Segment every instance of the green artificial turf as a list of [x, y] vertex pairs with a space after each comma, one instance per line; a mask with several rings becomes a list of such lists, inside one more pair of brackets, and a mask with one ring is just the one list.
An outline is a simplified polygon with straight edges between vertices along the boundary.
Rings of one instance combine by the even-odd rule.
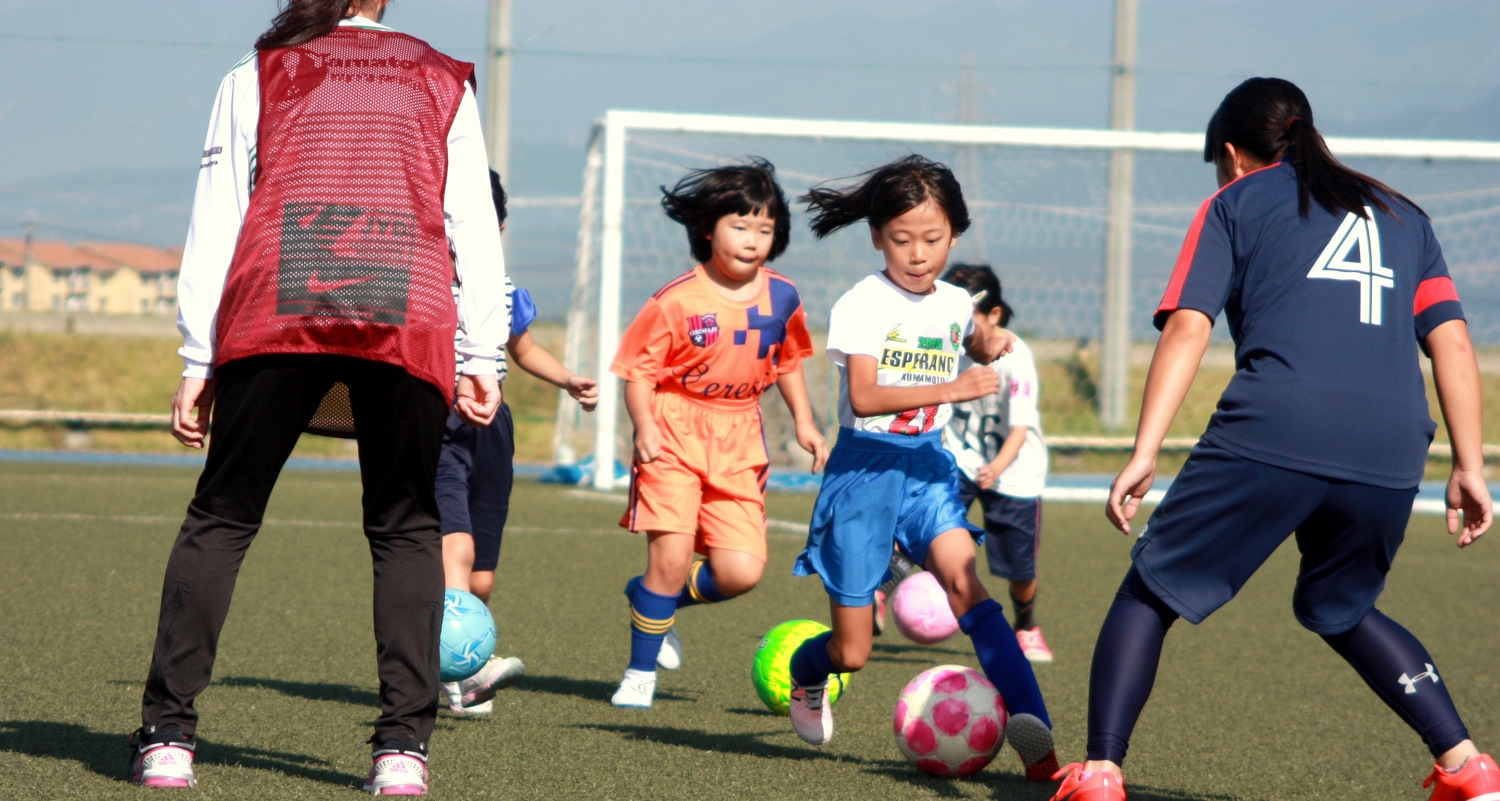
[[[620, 501], [523, 481], [517, 484], [493, 605], [500, 628], [500, 652], [524, 658], [528, 676], [498, 696], [491, 719], [463, 720], [442, 713], [432, 744], [433, 795], [442, 798], [880, 799], [898, 797], [1047, 799], [1052, 787], [1025, 783], [1010, 750], [975, 778], [951, 781], [929, 778], [908, 767], [894, 746], [889, 719], [897, 691], [915, 673], [940, 663], [977, 664], [964, 638], [922, 648], [889, 631], [836, 710], [837, 736], [827, 747], [808, 747], [758, 702], [748, 677], [757, 637], [777, 622], [802, 616], [827, 621], [826, 599], [817, 581], [788, 575], [802, 538], [784, 527], [773, 529], [767, 578], [753, 594], [722, 607], [687, 609], [677, 618], [685, 649], [684, 670], [661, 674], [656, 708], [617, 711], [607, 703], [627, 659], [629, 614], [620, 590], [645, 562], [643, 542], [616, 529]], [[125, 780], [125, 734], [134, 727], [152, 640], [163, 566], [195, 476], [186, 470], [0, 464], [0, 797], [141, 797]], [[222, 639], [214, 683], [200, 699], [199, 788], [185, 795], [232, 798], [352, 798], [368, 766], [367, 737], [377, 709], [369, 557], [357, 524], [359, 488], [355, 474], [288, 472], [278, 487], [263, 532], [248, 556]], [[1320, 640], [1294, 623], [1289, 600], [1297, 554], [1284, 548], [1236, 600], [1200, 628], [1180, 623], [1169, 639], [1156, 692], [1141, 721], [1127, 768], [1131, 799], [1420, 799], [1428, 760], [1424, 747]], [[1500, 601], [1500, 543], [1485, 541], [1463, 553], [1451, 546], [1438, 518], [1417, 518], [1380, 606], [1424, 639], [1481, 748], [1500, 745], [1500, 667], [1492, 620]], [[1083, 756], [1089, 664], [1096, 632], [1128, 560], [1128, 542], [1110, 531], [1094, 505], [1048, 505], [1038, 614], [1058, 661], [1038, 669], [1065, 762]], [[769, 503], [773, 519], [805, 522], [811, 496], [776, 496]], [[986, 578], [1002, 600], [1004, 583]]]

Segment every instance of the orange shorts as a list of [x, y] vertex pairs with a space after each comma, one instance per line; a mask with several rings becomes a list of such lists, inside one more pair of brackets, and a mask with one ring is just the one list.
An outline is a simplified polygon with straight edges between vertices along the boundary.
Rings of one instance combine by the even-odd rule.
[[695, 551], [706, 556], [711, 547], [744, 552], [765, 560], [767, 555], [764, 496], [768, 470], [768, 457], [759, 407], [727, 413], [716, 411], [670, 392], [657, 392], [652, 408], [662, 436], [662, 454], [655, 462], [633, 465], [629, 504], [620, 524], [633, 532], [657, 531], [695, 534]]

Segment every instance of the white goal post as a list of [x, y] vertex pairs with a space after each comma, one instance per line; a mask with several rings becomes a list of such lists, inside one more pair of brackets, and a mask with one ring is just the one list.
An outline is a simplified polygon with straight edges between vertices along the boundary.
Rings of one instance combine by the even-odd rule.
[[[574, 306], [569, 312], [566, 362], [572, 370], [590, 366], [598, 377], [600, 398], [593, 421], [594, 486], [606, 490], [616, 484], [613, 470], [621, 426], [619, 380], [608, 371], [622, 331], [622, 286], [627, 250], [625, 223], [631, 202], [643, 209], [660, 197], [628, 198], [627, 168], [632, 159], [676, 172], [660, 172], [646, 184], [659, 183], [661, 174], [681, 175], [680, 165], [656, 163], [651, 154], [638, 158], [631, 152], [635, 139], [653, 134], [727, 136], [732, 151], [661, 146], [661, 152], [680, 154], [692, 167], [712, 166], [718, 160], [746, 155], [745, 141], [770, 142], [797, 138], [819, 146], [841, 143], [879, 143], [911, 151], [922, 147], [950, 153], [1003, 153], [1012, 165], [1055, 161], [1055, 154], [1071, 151], [1098, 155], [1107, 166], [1110, 152], [1177, 154], [1176, 158], [1211, 177], [1211, 169], [1201, 163], [1203, 134], [999, 126], [788, 119], [610, 110], [591, 137], [574, 280]], [[1328, 145], [1342, 159], [1356, 159], [1354, 166], [1381, 176], [1358, 159], [1425, 163], [1489, 163], [1483, 185], [1428, 197], [1484, 195], [1485, 230], [1500, 224], [1500, 142], [1329, 137]], [[1112, 300], [1088, 301], [1090, 319], [1078, 329], [1098, 332], [1105, 355], [1128, 353], [1131, 326], [1141, 323], [1129, 315], [1094, 314]], [[1138, 203], [1131, 226], [1179, 243], [1187, 227], [1180, 222], [1186, 201], [1177, 197], [1160, 225], [1141, 220], [1142, 208]], [[1063, 219], [1083, 219], [1089, 230], [1075, 235], [1092, 243], [1097, 226], [1107, 225], [1107, 214], [1091, 200], [1070, 209], [1048, 204], [1043, 211]], [[559, 407], [557, 454], [564, 458], [580, 420], [565, 397]], [[855, 169], [837, 163], [798, 174], [809, 183], [853, 174], [880, 163], [868, 160]], [[1106, 284], [1105, 265], [1099, 259], [1096, 287], [1085, 286], [1088, 277], [1067, 279], [1052, 294], [1085, 291], [1093, 299]], [[1100, 362], [1102, 380], [1123, 382], [1127, 365]], [[1126, 295], [1114, 300], [1130, 308], [1129, 253], [1116, 283]], [[1020, 204], [1004, 198], [983, 202], [1010, 215]], [[1033, 250], [1045, 250], [1049, 243], [1044, 236], [1024, 245]], [[1487, 242], [1479, 261], [1494, 264]], [[976, 167], [974, 174], [994, 185], [998, 181]], [[586, 301], [597, 300], [597, 313], [591, 321]], [[1402, 180], [1389, 182], [1407, 192]], [[593, 359], [583, 352], [592, 343]], [[1411, 192], [1420, 204], [1425, 196]], [[680, 257], [687, 257], [679, 239]]]

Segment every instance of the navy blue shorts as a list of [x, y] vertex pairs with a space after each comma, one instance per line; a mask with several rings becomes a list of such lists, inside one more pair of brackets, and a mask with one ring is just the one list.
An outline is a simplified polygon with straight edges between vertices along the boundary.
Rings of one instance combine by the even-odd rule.
[[968, 510], [976, 498], [980, 501], [984, 517], [985, 547], [990, 574], [1012, 581], [1027, 581], [1035, 579], [1041, 527], [1042, 507], [1041, 498], [1018, 498], [979, 488], [976, 484], [960, 473], [960, 501]]
[[484, 428], [470, 428], [451, 410], [448, 415], [436, 474], [435, 491], [443, 535], [468, 532], [474, 540], [475, 560], [473, 571], [492, 571], [496, 569], [513, 484], [514, 428], [510, 408], [503, 402], [492, 423]]
[[887, 574], [894, 545], [899, 545], [912, 561], [923, 566], [931, 542], [940, 534], [962, 527], [981, 539], [982, 533], [967, 521], [965, 507], [959, 502], [956, 464], [951, 454], [941, 446], [941, 430], [914, 436], [883, 434], [842, 428], [828, 462], [810, 526], [807, 546], [794, 563], [793, 575], [820, 575], [830, 598], [841, 605], [855, 607], [873, 604], [875, 592]]
[[1142, 532], [1132, 551], [1136, 569], [1151, 590], [1181, 616], [1196, 624], [1230, 600], [1261, 565], [1293, 532], [1303, 559], [1293, 596], [1293, 612], [1304, 627], [1323, 636], [1343, 633], [1359, 623], [1374, 605], [1406, 529], [1417, 488], [1397, 490], [1325, 478], [1252, 461], [1215, 446], [1199, 443]]

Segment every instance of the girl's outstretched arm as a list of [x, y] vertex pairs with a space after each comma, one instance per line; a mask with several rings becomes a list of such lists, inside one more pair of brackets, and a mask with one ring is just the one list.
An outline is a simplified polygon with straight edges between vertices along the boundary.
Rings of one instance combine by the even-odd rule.
[[813, 455], [814, 461], [811, 472], [816, 473], [820, 471], [826, 461], [829, 451], [824, 437], [817, 427], [809, 402], [804, 375], [800, 363], [796, 368], [782, 374], [777, 381], [777, 385], [784, 400], [794, 419], [796, 437], [799, 445]]
[[1209, 341], [1213, 322], [1207, 315], [1189, 308], [1171, 313], [1167, 320], [1153, 356], [1147, 379], [1132, 457], [1112, 484], [1105, 514], [1113, 525], [1126, 534], [1130, 533], [1130, 522], [1154, 480], [1155, 465], [1160, 446], [1193, 380]]
[[530, 374], [568, 392], [587, 411], [592, 412], [598, 403], [597, 382], [593, 379], [580, 376], [569, 371], [549, 352], [535, 343], [530, 333], [526, 331], [518, 336], [511, 336], [507, 343], [507, 349], [514, 363]]
[[1441, 324], [1428, 335], [1424, 344], [1431, 357], [1435, 386], [1452, 447], [1453, 469], [1447, 487], [1447, 521], [1450, 534], [1462, 533], [1457, 542], [1459, 547], [1465, 547], [1481, 536], [1491, 525], [1493, 512], [1490, 494], [1481, 473], [1483, 464], [1482, 441], [1482, 400], [1478, 367], [1465, 320], [1455, 319]]

